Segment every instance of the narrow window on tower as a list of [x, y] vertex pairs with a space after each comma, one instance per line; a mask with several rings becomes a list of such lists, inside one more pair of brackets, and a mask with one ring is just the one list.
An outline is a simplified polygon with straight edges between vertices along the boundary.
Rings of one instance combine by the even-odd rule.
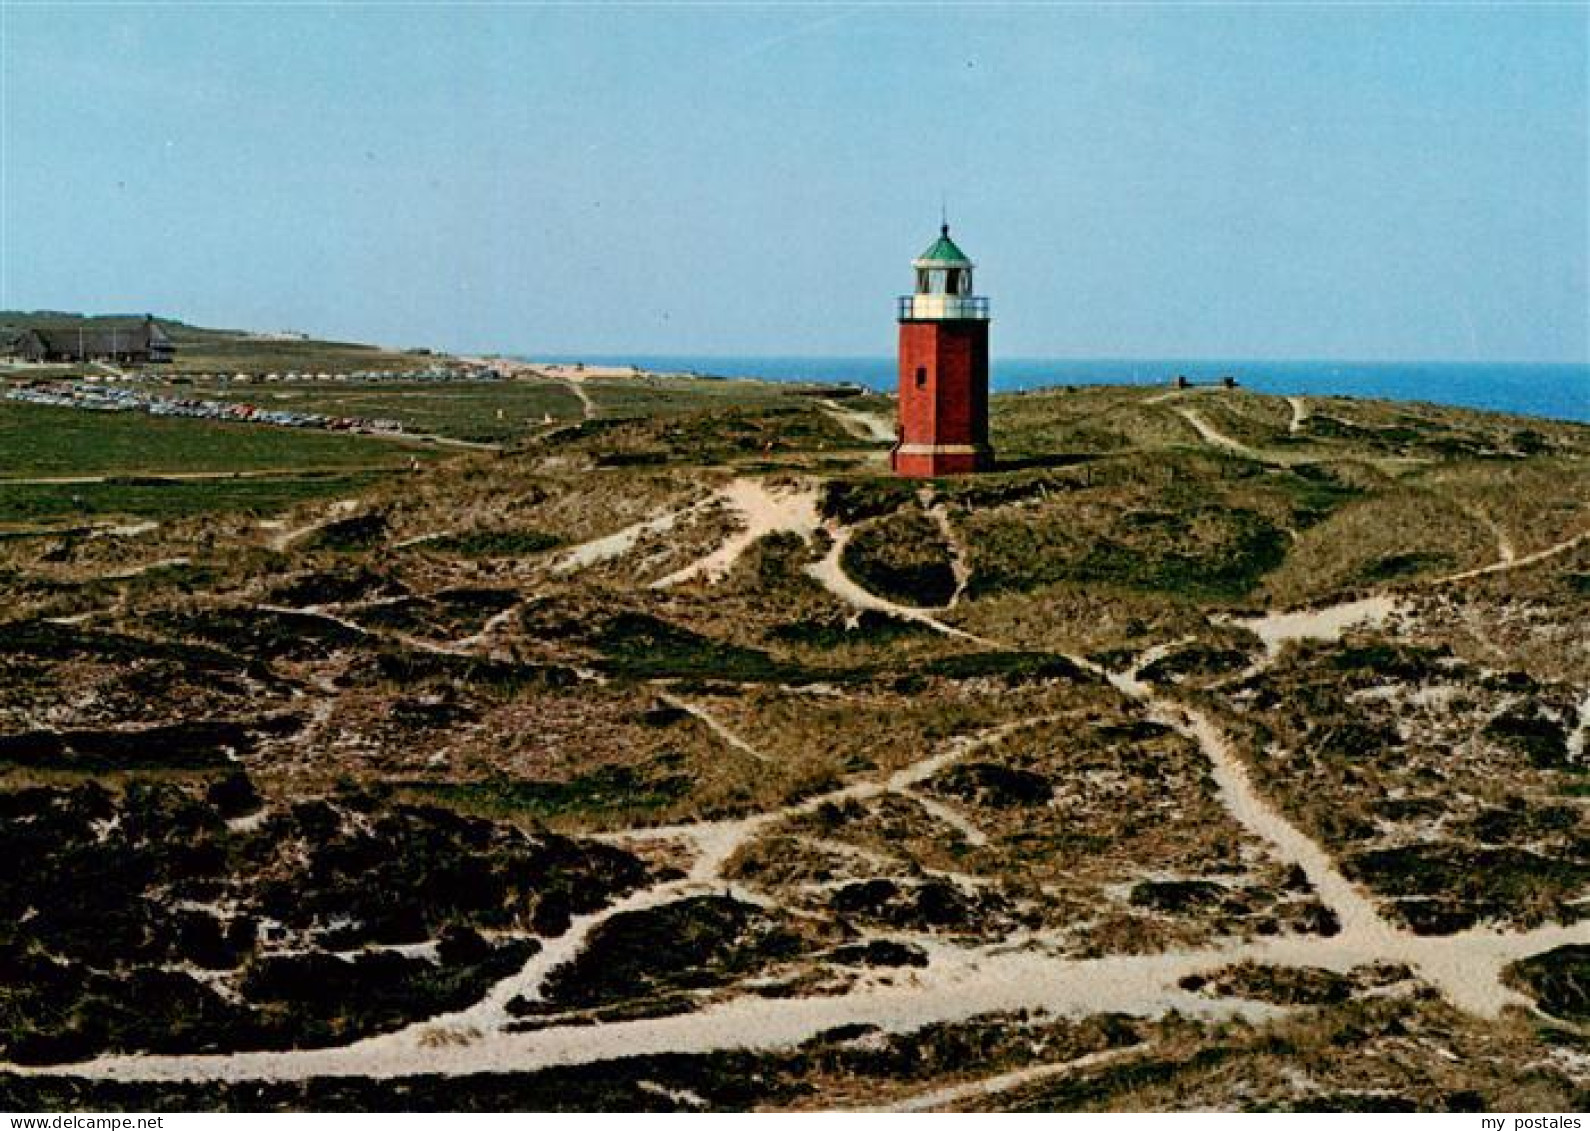
[[920, 366], [916, 368], [915, 377], [915, 386], [919, 389], [925, 388], [927, 381], [927, 370], [925, 366]]

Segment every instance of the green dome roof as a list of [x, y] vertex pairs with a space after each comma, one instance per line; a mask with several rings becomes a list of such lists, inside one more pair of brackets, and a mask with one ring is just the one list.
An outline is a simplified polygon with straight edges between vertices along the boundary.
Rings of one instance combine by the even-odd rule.
[[938, 263], [958, 265], [970, 265], [971, 261], [949, 236], [949, 229], [947, 223], [941, 227], [941, 233], [938, 239], [917, 258], [916, 264]]

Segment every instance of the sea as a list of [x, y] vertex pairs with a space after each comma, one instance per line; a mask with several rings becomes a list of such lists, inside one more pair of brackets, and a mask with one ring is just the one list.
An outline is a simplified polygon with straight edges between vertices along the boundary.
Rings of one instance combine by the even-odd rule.
[[[1590, 423], [1590, 365], [1435, 362], [1392, 362], [1217, 360], [1095, 360], [997, 357], [991, 361], [991, 384], [996, 393], [1095, 384], [1165, 386], [1181, 375], [1195, 382], [1213, 382], [1230, 375], [1245, 389], [1280, 395], [1341, 396], [1423, 402]], [[536, 355], [536, 360], [639, 367], [650, 370], [797, 382], [851, 383], [882, 392], [895, 388], [896, 362], [892, 357], [794, 357], [583, 354], [579, 355]]]

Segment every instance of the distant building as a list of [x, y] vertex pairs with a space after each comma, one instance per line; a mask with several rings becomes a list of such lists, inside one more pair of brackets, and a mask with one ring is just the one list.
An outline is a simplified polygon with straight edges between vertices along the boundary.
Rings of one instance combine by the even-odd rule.
[[32, 362], [64, 362], [103, 361], [125, 364], [158, 364], [172, 362], [175, 348], [170, 338], [150, 316], [137, 323], [107, 326], [88, 322], [73, 326], [34, 327], [25, 330], [7, 347], [12, 354]]

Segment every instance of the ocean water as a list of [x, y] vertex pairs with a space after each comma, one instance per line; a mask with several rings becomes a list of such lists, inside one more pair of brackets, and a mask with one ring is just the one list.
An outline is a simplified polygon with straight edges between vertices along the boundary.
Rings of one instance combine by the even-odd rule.
[[[994, 391], [1012, 391], [1068, 385], [1107, 384], [1167, 385], [1178, 373], [1198, 382], [1231, 375], [1244, 387], [1263, 393], [1358, 397], [1423, 402], [1590, 423], [1590, 365], [1473, 364], [1469, 363], [1217, 360], [1090, 360], [995, 357], [991, 364]], [[636, 365], [646, 369], [695, 372], [707, 375], [795, 381], [850, 382], [883, 392], [893, 388], [897, 379], [893, 357], [737, 357], [638, 355], [537, 355], [540, 360], [580, 362], [597, 365]]]

